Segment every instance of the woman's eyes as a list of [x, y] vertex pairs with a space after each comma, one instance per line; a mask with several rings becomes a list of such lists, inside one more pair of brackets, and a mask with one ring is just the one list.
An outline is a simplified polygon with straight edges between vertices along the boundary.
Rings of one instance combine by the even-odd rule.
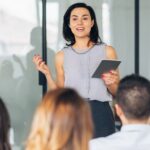
[[78, 19], [76, 18], [72, 18], [73, 21], [76, 21]]
[[[89, 18], [86, 17], [82, 18], [82, 20], [89, 20], [87, 19]], [[78, 18], [72, 18], [73, 22], [74, 21], [78, 20]]]
[[88, 18], [86, 17], [84, 17], [83, 20], [88, 20]]

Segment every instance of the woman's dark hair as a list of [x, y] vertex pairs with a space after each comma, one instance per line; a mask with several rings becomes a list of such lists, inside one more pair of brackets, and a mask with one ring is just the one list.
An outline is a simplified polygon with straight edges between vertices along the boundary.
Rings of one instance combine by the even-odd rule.
[[102, 41], [100, 38], [97, 24], [96, 17], [95, 13], [92, 7], [87, 5], [88, 4], [82, 3], [76, 3], [72, 5], [67, 9], [67, 10], [64, 16], [63, 21], [63, 36], [66, 41], [70, 43], [71, 44], [66, 44], [69, 45], [73, 45], [75, 43], [75, 39], [74, 35], [71, 30], [69, 26], [70, 20], [70, 16], [73, 9], [78, 8], [86, 8], [89, 12], [92, 20], [94, 20], [94, 24], [92, 28], [91, 27], [90, 36], [90, 41], [91, 41], [96, 44], [96, 43], [100, 43], [101, 45]]
[[10, 150], [11, 148], [9, 142], [9, 135], [10, 123], [10, 119], [9, 114], [5, 105], [1, 98], [0, 99], [0, 150]]

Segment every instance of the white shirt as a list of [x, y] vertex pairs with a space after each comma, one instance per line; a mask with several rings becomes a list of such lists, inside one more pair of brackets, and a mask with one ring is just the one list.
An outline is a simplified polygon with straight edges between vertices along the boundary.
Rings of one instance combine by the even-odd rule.
[[137, 125], [137, 124], [135, 125], [124, 125], [121, 129], [121, 131], [115, 133], [109, 136], [103, 138], [99, 138], [91, 140], [90, 143], [90, 150], [150, 150], [150, 125], [142, 124]]

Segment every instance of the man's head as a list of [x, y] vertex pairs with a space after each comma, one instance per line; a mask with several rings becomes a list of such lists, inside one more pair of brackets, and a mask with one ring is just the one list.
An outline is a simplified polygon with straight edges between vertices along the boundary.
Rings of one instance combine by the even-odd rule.
[[127, 76], [120, 81], [120, 83], [116, 96], [116, 104], [115, 106], [117, 115], [118, 115], [124, 124], [123, 119], [124, 118], [126, 118], [128, 120], [134, 120], [139, 121], [146, 120], [149, 118], [150, 114], [150, 81], [143, 77], [136, 75], [130, 75], [128, 76]]

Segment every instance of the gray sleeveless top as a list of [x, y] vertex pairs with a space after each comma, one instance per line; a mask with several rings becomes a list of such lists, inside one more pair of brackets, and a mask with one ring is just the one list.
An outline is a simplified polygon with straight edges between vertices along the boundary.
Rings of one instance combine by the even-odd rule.
[[105, 85], [103, 80], [99, 78], [92, 78], [92, 75], [98, 66], [102, 59], [106, 59], [106, 51], [105, 49], [106, 45], [102, 44], [98, 44], [96, 45], [95, 45], [91, 48], [81, 53], [80, 51], [80, 53], [76, 50], [71, 47], [72, 46], [63, 49], [64, 55], [64, 65], [65, 83], [65, 87], [69, 87], [73, 88], [78, 91], [81, 96], [90, 100], [108, 101], [110, 101], [112, 100], [112, 96], [108, 91], [106, 86]]

